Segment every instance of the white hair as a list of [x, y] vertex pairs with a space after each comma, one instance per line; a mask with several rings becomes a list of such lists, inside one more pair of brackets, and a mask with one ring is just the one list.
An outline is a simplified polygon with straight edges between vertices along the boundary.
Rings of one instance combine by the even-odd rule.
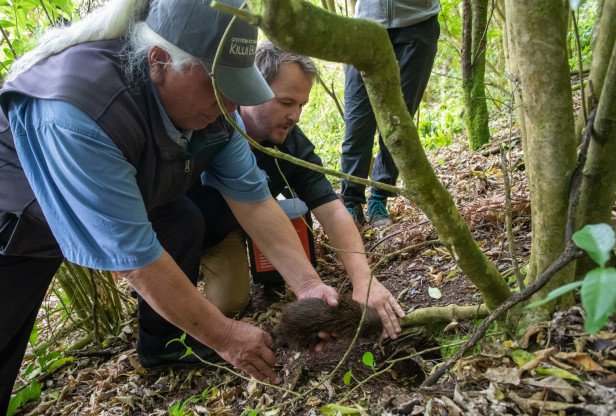
[[126, 75], [130, 83], [137, 84], [147, 75], [146, 69], [147, 55], [150, 49], [156, 46], [166, 51], [170, 56], [170, 60], [167, 64], [173, 71], [180, 72], [186, 68], [194, 65], [201, 64], [200, 60], [184, 51], [163, 38], [152, 30], [145, 22], [138, 22], [131, 28], [127, 47], [124, 51], [126, 62]]
[[132, 24], [138, 19], [142, 19], [148, 7], [150, 0], [111, 0], [87, 15], [83, 20], [62, 28], [50, 28], [38, 41], [36, 47], [14, 62], [6, 80], [11, 80], [45, 58], [63, 51], [74, 45], [90, 41], [105, 40], [117, 38], [127, 35]]

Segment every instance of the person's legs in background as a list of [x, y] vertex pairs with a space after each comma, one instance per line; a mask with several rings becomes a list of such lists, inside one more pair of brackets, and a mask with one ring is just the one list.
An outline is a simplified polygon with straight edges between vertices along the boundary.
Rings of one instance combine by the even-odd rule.
[[[368, 178], [372, 157], [372, 150], [376, 128], [375, 117], [360, 73], [353, 66], [345, 66], [345, 138], [342, 144], [341, 163], [341, 172], [363, 178]], [[365, 222], [362, 205], [366, 203], [365, 194], [365, 185], [358, 184], [350, 181], [341, 180], [341, 192], [345, 205], [353, 217], [357, 225], [361, 226]]]
[[[411, 26], [401, 28], [389, 29], [388, 33], [400, 68], [401, 86], [405, 102], [411, 117], [415, 116], [430, 77], [437, 49], [438, 38], [440, 33], [437, 15], [427, 20]], [[379, 182], [395, 185], [398, 175], [398, 170], [387, 148], [379, 137], [379, 152], [376, 157], [372, 174], [372, 179]], [[388, 197], [393, 195], [388, 192], [372, 187], [367, 210], [368, 220], [373, 227], [383, 226], [392, 223], [386, 207]]]

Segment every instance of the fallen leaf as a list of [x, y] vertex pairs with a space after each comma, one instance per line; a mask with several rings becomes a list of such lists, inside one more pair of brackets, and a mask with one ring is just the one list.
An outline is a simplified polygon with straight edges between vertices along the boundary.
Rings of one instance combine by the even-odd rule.
[[563, 379], [554, 376], [550, 376], [543, 379], [539, 380], [531, 378], [522, 379], [522, 383], [533, 386], [538, 387], [547, 388], [556, 393], [562, 397], [568, 402], [573, 402], [573, 395], [577, 390], [566, 381]]
[[563, 369], [548, 367], [539, 367], [535, 369], [537, 375], [542, 376], [548, 376], [552, 375], [559, 378], [571, 380], [581, 382], [579, 377], [568, 371]]
[[530, 338], [534, 335], [543, 331], [547, 328], [547, 326], [543, 324], [532, 327], [526, 331], [519, 341], [518, 343], [520, 347], [525, 348], [527, 348], [530, 342]]
[[520, 377], [521, 371], [516, 368], [506, 367], [495, 367], [493, 368], [489, 368], [484, 372], [485, 378], [495, 383], [504, 383], [514, 385], [518, 385], [520, 382]]
[[514, 349], [516, 350], [511, 350], [509, 354], [515, 363], [518, 367], [522, 367], [523, 366], [535, 358], [534, 354], [522, 349]]
[[441, 292], [438, 288], [434, 287], [430, 287], [428, 290], [428, 292], [429, 296], [435, 299], [439, 299], [442, 297], [442, 293]]
[[576, 364], [577, 367], [585, 371], [590, 372], [605, 372], [606, 370], [597, 363], [586, 353], [581, 353], [573, 352], [569, 353], [563, 352], [555, 354], [555, 358], [567, 360]]
[[355, 408], [347, 407], [335, 404], [328, 404], [323, 406], [318, 410], [325, 416], [336, 416], [340, 415], [344, 416], [349, 415], [361, 415], [360, 410]]
[[515, 392], [509, 392], [508, 396], [513, 401], [523, 410], [527, 413], [532, 414], [536, 413], [531, 409], [541, 409], [542, 412], [549, 411], [556, 412], [561, 411], [565, 411], [569, 409], [577, 408], [578, 406], [572, 404], [568, 404], [560, 402], [540, 400], [527, 399], [517, 395]]

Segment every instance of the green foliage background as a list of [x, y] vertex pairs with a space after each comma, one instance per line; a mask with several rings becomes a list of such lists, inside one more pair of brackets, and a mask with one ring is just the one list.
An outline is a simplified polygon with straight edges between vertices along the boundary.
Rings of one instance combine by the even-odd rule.
[[68, 24], [78, 16], [79, 7], [77, 2], [73, 0], [0, 0], [0, 25], [2, 37], [2, 47], [0, 51], [0, 75], [4, 78], [15, 58], [20, 56], [34, 45], [35, 40], [47, 27]]

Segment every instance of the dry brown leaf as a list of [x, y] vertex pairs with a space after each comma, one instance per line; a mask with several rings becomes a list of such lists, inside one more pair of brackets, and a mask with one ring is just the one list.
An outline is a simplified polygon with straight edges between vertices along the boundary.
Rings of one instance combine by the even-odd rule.
[[579, 407], [575, 405], [559, 402], [543, 400], [537, 400], [524, 398], [518, 395], [515, 392], [511, 391], [508, 393], [508, 397], [518, 405], [521, 409], [527, 413], [532, 414], [536, 413], [532, 409], [557, 412], [562, 411], [566, 411], [570, 409], [575, 409]]
[[553, 353], [557, 348], [552, 347], [547, 349], [541, 350], [534, 353], [535, 358], [530, 361], [526, 364], [520, 368], [520, 374], [526, 371], [529, 371], [535, 368]]
[[517, 385], [520, 383], [520, 379], [521, 371], [516, 368], [508, 367], [495, 367], [493, 368], [488, 368], [484, 374], [485, 378], [495, 383], [502, 383], [506, 384]]
[[577, 390], [566, 381], [562, 379], [555, 376], [549, 376], [539, 380], [531, 378], [522, 379], [522, 383], [533, 386], [538, 387], [547, 388], [556, 393], [562, 397], [568, 402], [573, 402], [573, 395]]
[[586, 353], [571, 352], [569, 353], [564, 352], [560, 352], [554, 355], [555, 358], [562, 359], [569, 361], [575, 364], [578, 368], [588, 372], [606, 372], [606, 370], [602, 367], [595, 361]]
[[547, 329], [547, 325], [543, 324], [541, 324], [533, 327], [527, 330], [518, 342], [519, 346], [524, 349], [528, 348], [530, 342], [530, 338], [539, 332], [545, 331]]

